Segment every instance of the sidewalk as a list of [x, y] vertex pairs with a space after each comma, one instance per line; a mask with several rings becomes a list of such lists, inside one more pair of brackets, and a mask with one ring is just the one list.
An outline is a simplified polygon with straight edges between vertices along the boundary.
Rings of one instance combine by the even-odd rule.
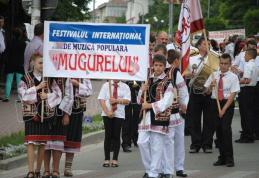
[[[6, 135], [17, 132], [24, 129], [23, 119], [22, 118], [21, 103], [16, 103], [17, 92], [13, 90], [12, 93], [11, 98], [9, 102], [4, 102], [0, 101], [0, 137]], [[92, 96], [88, 98], [87, 110], [84, 115], [88, 115], [92, 116], [101, 113], [100, 107], [97, 100], [97, 97], [102, 84], [105, 81], [94, 80], [96, 81], [92, 81], [93, 89], [93, 94]], [[0, 96], [2, 97], [4, 92], [2, 87], [1, 86], [0, 92]]]

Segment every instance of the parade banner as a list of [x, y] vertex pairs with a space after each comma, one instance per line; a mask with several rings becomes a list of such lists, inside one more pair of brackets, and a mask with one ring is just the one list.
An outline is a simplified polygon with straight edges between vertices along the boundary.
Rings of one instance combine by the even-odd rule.
[[209, 34], [209, 39], [213, 39], [220, 43], [222, 43], [224, 40], [225, 39], [229, 37], [229, 36], [238, 35], [243, 37], [244, 39], [245, 37], [245, 29], [233, 29], [231, 30], [214, 31], [210, 31]]
[[44, 52], [43, 56], [44, 60], [43, 65], [43, 73], [44, 77], [56, 77], [79, 78], [104, 79], [132, 80], [143, 81], [147, 80], [147, 71], [149, 59], [148, 46], [149, 48], [149, 33], [150, 29], [149, 25], [123, 24], [100, 24], [80, 22], [62, 22], [44, 21]]

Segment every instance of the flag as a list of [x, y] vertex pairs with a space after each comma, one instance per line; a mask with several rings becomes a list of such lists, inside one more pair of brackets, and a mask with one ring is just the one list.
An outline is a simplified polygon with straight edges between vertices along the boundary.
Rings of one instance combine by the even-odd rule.
[[181, 6], [181, 10], [179, 18], [178, 27], [178, 29], [176, 35], [176, 43], [178, 43], [181, 47], [182, 60], [181, 65], [182, 63], [181, 69], [182, 73], [185, 71], [188, 66], [189, 62], [190, 46], [190, 34], [201, 30], [204, 29], [203, 18], [201, 9], [200, 2], [199, 0], [184, 0]]

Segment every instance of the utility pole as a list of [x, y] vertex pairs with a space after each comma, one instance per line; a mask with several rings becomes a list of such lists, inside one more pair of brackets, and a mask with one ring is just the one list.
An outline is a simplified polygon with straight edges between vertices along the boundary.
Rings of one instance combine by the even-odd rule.
[[95, 15], [96, 17], [95, 10], [95, 0], [93, 0], [93, 23], [95, 23]]
[[39, 0], [32, 0], [32, 5], [31, 9], [32, 7], [31, 20], [31, 24], [33, 27], [40, 22], [41, 8], [41, 1]]
[[173, 14], [173, 8], [174, 4], [173, 6], [173, 1], [169, 1], [169, 27], [168, 31], [169, 35], [172, 35], [173, 33], [173, 19], [174, 21]]
[[207, 14], [208, 12], [207, 16], [209, 20], [210, 17], [210, 0], [208, 0], [208, 9]]

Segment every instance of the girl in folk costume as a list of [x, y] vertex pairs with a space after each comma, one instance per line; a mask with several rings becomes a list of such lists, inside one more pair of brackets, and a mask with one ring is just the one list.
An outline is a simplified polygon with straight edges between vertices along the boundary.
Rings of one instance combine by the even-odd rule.
[[[23, 108], [23, 117], [25, 124], [25, 143], [27, 146], [27, 151], [28, 165], [29, 171], [26, 178], [35, 177], [40, 177], [40, 173], [41, 165], [44, 155], [44, 146], [50, 138], [48, 130], [48, 121], [54, 118], [54, 107], [60, 103], [61, 99], [61, 92], [58, 86], [54, 80], [50, 82], [43, 81], [42, 72], [43, 66], [42, 57], [37, 54], [33, 54], [31, 59], [33, 66], [33, 71], [25, 74], [21, 81], [19, 85], [18, 92], [22, 102]], [[34, 147], [38, 144], [37, 165], [36, 169], [34, 174]], [[41, 113], [39, 110], [44, 102], [44, 118], [42, 123], [41, 121]], [[42, 92], [45, 88], [49, 90]]]
[[[102, 109], [102, 113], [105, 130], [104, 150], [105, 154], [105, 159], [103, 165], [103, 167], [118, 167], [118, 158], [120, 146], [120, 136], [121, 128], [123, 121], [125, 118], [125, 105], [128, 105], [131, 99], [131, 94], [129, 86], [127, 84], [120, 82], [122, 81], [113, 80], [112, 84], [107, 83], [109, 82], [104, 83], [101, 89], [99, 94], [98, 99], [100, 102]], [[111, 161], [110, 160], [110, 154], [111, 145], [112, 143], [114, 148], [113, 157]], [[110, 90], [112, 89], [111, 95], [110, 93], [109, 95], [109, 85], [113, 86], [110, 86]], [[112, 93], [113, 96], [111, 96]]]
[[72, 85], [73, 83], [74, 101], [72, 111], [72, 113], [70, 117], [70, 122], [67, 128], [67, 137], [64, 143], [64, 151], [66, 154], [64, 176], [70, 177], [73, 176], [72, 171], [71, 169], [74, 156], [74, 152], [75, 153], [81, 152], [80, 151], [82, 136], [82, 130], [83, 112], [86, 111], [86, 100], [92, 93], [92, 88], [91, 81], [88, 79], [71, 79]]
[[168, 80], [164, 72], [166, 65], [166, 58], [162, 55], [156, 54], [153, 59], [153, 64], [154, 72], [149, 79], [148, 84], [143, 84], [137, 98], [138, 103], [143, 103], [143, 94], [146, 90], [148, 93], [148, 103], [144, 102], [142, 105], [142, 109], [146, 111], [144, 115], [143, 119], [139, 125], [139, 134], [138, 143], [142, 159], [145, 169], [145, 173], [143, 177], [158, 177], [161, 160], [163, 154], [164, 140], [165, 135], [168, 133], [168, 128], [171, 112], [170, 106], [172, 105], [174, 96], [173, 92], [173, 88], [172, 84]]
[[185, 157], [184, 142], [184, 120], [179, 113], [186, 113], [188, 101], [189, 101], [189, 96], [187, 87], [185, 82], [178, 68], [179, 67], [180, 53], [172, 49], [168, 51], [168, 58], [167, 60], [171, 67], [167, 72], [167, 76], [170, 82], [174, 87], [174, 92], [175, 98], [173, 104], [170, 118], [169, 131], [165, 138], [165, 146], [163, 150], [163, 157], [161, 167], [162, 165], [161, 171], [163, 174], [163, 178], [170, 178], [176, 168], [176, 175], [182, 177], [187, 177], [187, 174], [184, 173], [184, 161]]
[[[70, 116], [72, 112], [73, 98], [73, 88], [72, 83], [70, 79], [63, 79], [57, 78], [54, 80], [56, 80], [59, 86], [62, 91], [62, 100], [58, 108], [56, 113], [55, 118], [52, 119], [49, 124], [49, 130], [50, 138], [45, 147], [44, 164], [45, 169], [43, 178], [49, 178], [51, 174], [52, 176], [50, 177], [54, 178], [58, 178], [59, 176], [59, 168], [60, 160], [62, 153], [64, 150], [64, 142], [66, 138], [66, 127], [69, 123], [69, 114]], [[52, 173], [50, 173], [50, 162], [52, 156], [53, 162], [52, 167]]]

